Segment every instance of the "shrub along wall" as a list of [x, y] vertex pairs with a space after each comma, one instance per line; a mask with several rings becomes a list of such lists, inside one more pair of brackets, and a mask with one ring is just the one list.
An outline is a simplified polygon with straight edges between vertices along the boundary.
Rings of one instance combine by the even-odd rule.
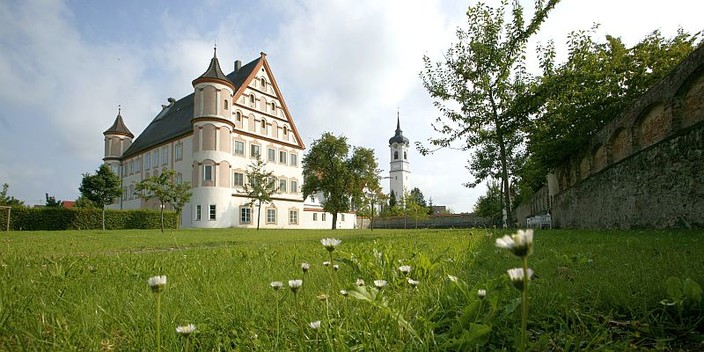
[[[10, 230], [16, 231], [49, 230], [70, 230], [93, 229], [102, 229], [102, 210], [85, 208], [35, 208], [13, 207], [11, 213]], [[139, 210], [106, 210], [105, 219], [106, 229], [149, 229], [160, 228], [160, 211], [141, 209]], [[164, 211], [165, 228], [176, 228], [177, 220], [176, 212], [171, 211]], [[7, 219], [7, 212], [3, 210], [0, 214], [0, 231], [4, 230]]]

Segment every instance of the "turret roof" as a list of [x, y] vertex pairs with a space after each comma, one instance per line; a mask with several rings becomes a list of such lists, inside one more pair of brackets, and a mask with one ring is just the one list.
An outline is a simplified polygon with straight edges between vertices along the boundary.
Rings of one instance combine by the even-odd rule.
[[229, 81], [228, 78], [222, 71], [219, 64], [216, 53], [216, 48], [214, 48], [214, 55], [207, 70], [200, 76], [191, 83], [195, 86], [199, 82], [205, 80], [215, 80], [222, 81], [223, 84], [232, 85], [232, 82]]
[[397, 127], [395, 133], [393, 137], [389, 139], [389, 145], [391, 145], [395, 143], [408, 145], [409, 143], [409, 139], [403, 136], [402, 131], [400, 128], [400, 118], [401, 117], [397, 116]]
[[112, 126], [102, 133], [105, 135], [111, 134], [120, 135], [124, 135], [133, 138], [134, 136], [129, 130], [126, 126], [121, 115], [121, 109], [119, 109], [118, 114]]

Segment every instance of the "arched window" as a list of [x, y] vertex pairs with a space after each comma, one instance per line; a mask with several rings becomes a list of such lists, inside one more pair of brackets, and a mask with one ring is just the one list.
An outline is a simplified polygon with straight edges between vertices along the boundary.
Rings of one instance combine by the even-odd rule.
[[271, 105], [271, 110], [274, 111], [276, 110], [276, 106], [275, 102], [272, 102]]
[[229, 102], [226, 98], [224, 101], [224, 108], [226, 111], [229, 107]]
[[265, 78], [261, 78], [260, 83], [261, 83], [261, 87], [264, 88], [266, 88], [266, 82]]
[[236, 121], [240, 122], [242, 118], [242, 115], [240, 111], [237, 111], [235, 115], [236, 117]]
[[404, 160], [407, 160], [407, 153], [408, 152], [404, 151]]
[[283, 129], [283, 134], [286, 135], [287, 135], [288, 131], [288, 130], [287, 126], [284, 126]]
[[263, 119], [261, 121], [261, 126], [262, 130], [265, 130], [266, 128], [266, 121], [267, 120]]
[[254, 94], [251, 94], [250, 97], [250, 104], [254, 104], [255, 100], [255, 98]]
[[398, 160], [398, 151], [394, 151], [394, 160]]

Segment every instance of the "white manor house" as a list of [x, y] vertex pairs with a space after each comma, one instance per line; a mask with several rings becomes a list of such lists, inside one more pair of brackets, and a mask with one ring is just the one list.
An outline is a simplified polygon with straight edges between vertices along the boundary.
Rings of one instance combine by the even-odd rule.
[[[331, 229], [332, 215], [324, 213], [315, 196], [303, 200], [301, 190], [303, 177], [301, 161], [305, 147], [263, 52], [260, 57], [244, 65], [238, 59], [234, 64], [234, 71], [226, 76], [222, 71], [215, 53], [204, 74], [192, 81], [194, 92], [178, 100], [170, 98], [168, 103], [136, 139], [126, 126], [119, 112], [113, 125], [105, 131], [105, 163], [122, 178], [123, 196], [108, 208], [117, 209], [159, 208], [158, 202], [146, 202], [134, 194], [135, 185], [144, 179], [169, 169], [175, 170], [177, 182], [191, 182], [193, 194], [190, 203], [184, 207], [180, 226], [206, 228], [257, 227], [257, 208], [249, 205], [250, 200], [243, 192], [247, 168], [257, 158], [264, 158], [266, 171], [273, 171], [278, 181], [279, 190], [270, 204], [262, 205], [260, 228], [286, 228]], [[345, 213], [338, 216], [337, 228], [354, 228], [356, 224], [355, 213]]]

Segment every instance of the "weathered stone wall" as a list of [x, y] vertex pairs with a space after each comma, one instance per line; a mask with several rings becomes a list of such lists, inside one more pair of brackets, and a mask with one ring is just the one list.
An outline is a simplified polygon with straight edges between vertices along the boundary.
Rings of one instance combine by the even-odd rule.
[[[375, 217], [373, 221], [373, 225], [374, 229], [383, 228], [400, 229], [405, 228], [409, 229], [416, 228], [457, 228], [490, 227], [494, 225], [487, 219], [471, 214], [445, 214], [441, 215], [433, 215], [424, 219], [414, 220], [413, 218], [400, 216], [394, 217], [379, 218]], [[367, 229], [370, 224], [367, 224]]]
[[[700, 47], [686, 59], [669, 75], [655, 85], [632, 105], [624, 114], [607, 125], [592, 140], [590, 146], [555, 170], [558, 190], [548, 208], [540, 211], [551, 211], [555, 226], [576, 228], [691, 227], [704, 227], [704, 47]], [[518, 224], [525, 223], [525, 217], [533, 215], [535, 209], [522, 205]]]

